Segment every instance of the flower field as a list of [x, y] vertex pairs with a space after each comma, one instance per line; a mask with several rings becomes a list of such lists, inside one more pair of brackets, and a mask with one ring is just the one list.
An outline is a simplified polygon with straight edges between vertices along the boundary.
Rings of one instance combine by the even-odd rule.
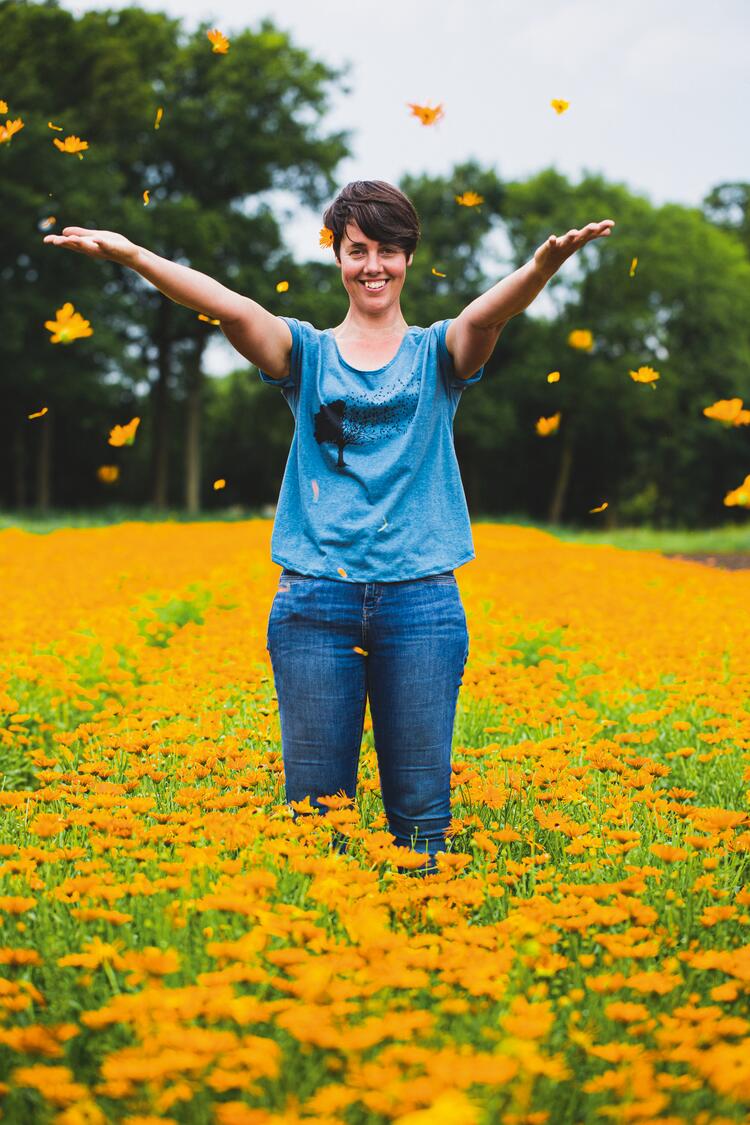
[[[4, 594], [0, 633], [0, 1110], [3, 1122], [66, 1125], [181, 1123], [196, 1125], [577, 1125], [583, 1122], [725, 1125], [747, 1121], [750, 1108], [750, 658], [750, 572], [724, 572], [647, 553], [565, 543], [535, 530], [475, 523], [476, 560], [457, 571], [471, 642], [454, 734], [452, 833], [437, 874], [416, 878], [423, 856], [394, 847], [383, 813], [369, 713], [366, 721], [356, 805], [334, 798], [329, 816], [292, 815], [285, 803], [278, 717], [265, 630], [280, 568], [270, 562], [270, 520], [243, 523], [131, 524], [39, 535], [0, 531], [0, 573]], [[334, 830], [350, 837], [347, 855], [330, 847]]]

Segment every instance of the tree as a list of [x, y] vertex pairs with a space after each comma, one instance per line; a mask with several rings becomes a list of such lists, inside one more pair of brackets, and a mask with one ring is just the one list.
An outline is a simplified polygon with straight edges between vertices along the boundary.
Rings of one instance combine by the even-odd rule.
[[[203, 27], [186, 37], [176, 21], [132, 7], [118, 12], [90, 12], [77, 20], [51, 2], [39, 5], [7, 0], [0, 5], [0, 60], [8, 90], [14, 91], [13, 114], [23, 116], [28, 126], [16, 136], [0, 196], [7, 213], [18, 213], [17, 196], [37, 219], [47, 183], [66, 187], [55, 208], [58, 230], [67, 223], [118, 230], [161, 255], [193, 266], [272, 307], [274, 264], [285, 256], [282, 234], [262, 195], [276, 187], [293, 191], [318, 203], [333, 189], [332, 170], [347, 151], [344, 132], [319, 136], [316, 130], [327, 108], [330, 87], [344, 74], [315, 61], [266, 20], [259, 29], [234, 35], [227, 56], [213, 54]], [[21, 285], [25, 292], [4, 306], [4, 320], [15, 315], [22, 299], [26, 299], [26, 324], [36, 324], [50, 301], [42, 292], [59, 290], [64, 277], [66, 293], [86, 294], [97, 341], [113, 345], [107, 366], [120, 369], [135, 387], [147, 378], [151, 386], [150, 431], [153, 459], [153, 498], [158, 507], [167, 504], [170, 401], [176, 393], [186, 406], [187, 499], [193, 511], [198, 505], [202, 357], [208, 330], [193, 311], [175, 305], [131, 271], [43, 247], [37, 227], [20, 228], [4, 259], [12, 263], [2, 274], [3, 294]], [[81, 162], [52, 148], [47, 120], [57, 118], [91, 145]], [[39, 262], [40, 269], [22, 278], [26, 259]], [[5, 336], [1, 347], [11, 363], [16, 358]], [[153, 127], [158, 106], [165, 110], [158, 130]], [[102, 371], [89, 368], [94, 382]], [[39, 161], [37, 178], [28, 177]]]

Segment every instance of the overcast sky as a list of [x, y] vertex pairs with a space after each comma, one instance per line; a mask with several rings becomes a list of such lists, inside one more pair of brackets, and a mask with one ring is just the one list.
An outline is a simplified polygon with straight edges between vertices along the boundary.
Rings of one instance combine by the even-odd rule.
[[[598, 172], [647, 196], [656, 204], [671, 200], [697, 206], [710, 188], [721, 181], [750, 179], [747, 114], [750, 89], [750, 0], [543, 0], [287, 0], [282, 5], [259, 0], [144, 0], [140, 7], [181, 17], [189, 29], [205, 19], [229, 36], [268, 17], [311, 55], [338, 67], [348, 61], [350, 94], [337, 96], [323, 128], [351, 130], [353, 158], [341, 163], [336, 174], [341, 186], [353, 179], [377, 178], [396, 182], [405, 173], [444, 173], [469, 157], [495, 169], [501, 179], [520, 178], [551, 165], [576, 180], [583, 171]], [[297, 210], [290, 228], [297, 258], [331, 257], [316, 246], [321, 215]], [[445, 118], [433, 127], [422, 127], [405, 103], [443, 104]], [[129, 6], [116, 0], [69, 4], [62, 5], [75, 12]], [[226, 370], [235, 354], [227, 343], [225, 352], [212, 348], [211, 370]], [[565, 98], [571, 107], [559, 117], [549, 105], [551, 98]]]

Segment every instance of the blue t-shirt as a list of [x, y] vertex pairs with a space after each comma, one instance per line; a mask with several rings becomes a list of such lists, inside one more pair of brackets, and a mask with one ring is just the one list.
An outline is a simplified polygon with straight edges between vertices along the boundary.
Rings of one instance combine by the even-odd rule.
[[318, 330], [307, 322], [284, 316], [293, 337], [289, 377], [279, 381], [259, 370], [261, 381], [279, 387], [295, 418], [295, 429], [282, 481], [271, 541], [271, 557], [277, 564], [307, 575], [359, 583], [403, 581], [427, 576], [458, 567], [475, 557], [469, 515], [454, 447], [453, 420], [463, 390], [481, 380], [483, 367], [466, 380], [457, 379], [445, 338], [450, 319], [426, 327], [409, 326], [395, 357], [381, 368], [363, 372], [342, 359], [332, 329]]

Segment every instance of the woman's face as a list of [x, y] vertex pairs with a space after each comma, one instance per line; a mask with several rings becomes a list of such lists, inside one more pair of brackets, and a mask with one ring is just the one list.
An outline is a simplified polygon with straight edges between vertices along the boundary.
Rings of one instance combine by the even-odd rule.
[[[406, 270], [414, 258], [410, 253], [408, 260], [403, 249], [391, 244], [369, 239], [355, 222], [349, 222], [340, 245], [340, 257], [336, 263], [341, 266], [343, 284], [349, 295], [351, 304], [358, 309], [381, 312], [394, 303], [398, 305], [406, 274]], [[372, 288], [366, 285], [368, 281], [372, 283], [385, 282]]]

